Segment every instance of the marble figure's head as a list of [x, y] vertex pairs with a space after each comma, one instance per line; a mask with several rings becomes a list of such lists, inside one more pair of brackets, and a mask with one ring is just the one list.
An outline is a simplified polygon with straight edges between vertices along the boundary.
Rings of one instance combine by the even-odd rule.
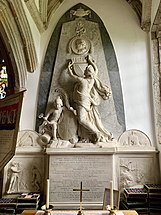
[[89, 77], [94, 78], [95, 76], [95, 71], [92, 65], [88, 65], [86, 68], [85, 73], [84, 72], [85, 77]]
[[61, 108], [63, 106], [63, 102], [60, 96], [57, 96], [56, 100], [55, 98], [55, 107], [57, 110]]

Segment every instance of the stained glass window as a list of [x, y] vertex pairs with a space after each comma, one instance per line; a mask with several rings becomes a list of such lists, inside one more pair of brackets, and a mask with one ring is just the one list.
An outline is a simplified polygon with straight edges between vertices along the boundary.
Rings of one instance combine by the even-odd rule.
[[[14, 70], [16, 70], [15, 65], [14, 67], [12, 66], [16, 64], [15, 63], [14, 58], [12, 53], [10, 45], [6, 39], [6, 37], [4, 36], [2, 37], [1, 33], [5, 33], [4, 32], [0, 24], [0, 99], [4, 99], [7, 96], [14, 94], [15, 80]], [[5, 40], [2, 39], [5, 38]]]
[[5, 62], [4, 58], [3, 60], [2, 58], [0, 61], [0, 99], [2, 99], [6, 97], [7, 89], [8, 85], [8, 81], [7, 68]]

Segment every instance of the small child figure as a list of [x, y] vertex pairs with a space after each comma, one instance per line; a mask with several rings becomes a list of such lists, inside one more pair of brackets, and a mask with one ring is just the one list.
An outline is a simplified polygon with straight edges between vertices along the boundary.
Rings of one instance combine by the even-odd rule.
[[45, 117], [42, 118], [47, 122], [47, 124], [51, 126], [52, 130], [52, 132], [53, 140], [57, 140], [57, 125], [63, 111], [63, 102], [60, 96], [58, 96], [55, 101], [54, 103], [54, 107], [51, 109], [49, 111]]

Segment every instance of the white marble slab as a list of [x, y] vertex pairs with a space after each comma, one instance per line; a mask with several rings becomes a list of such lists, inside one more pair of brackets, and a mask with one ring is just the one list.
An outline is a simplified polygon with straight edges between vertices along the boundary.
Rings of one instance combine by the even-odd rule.
[[96, 155], [58, 155], [52, 156], [51, 154], [49, 161], [49, 168], [50, 190], [50, 203], [53, 204], [61, 202], [75, 203], [79, 203], [80, 193], [78, 192], [73, 192], [73, 189], [78, 189], [82, 180], [83, 185], [83, 189], [89, 189], [89, 192], [83, 192], [83, 203], [92, 202], [99, 203], [97, 202], [103, 203], [103, 196], [105, 188], [110, 186], [109, 182], [112, 178], [113, 164], [112, 166], [113, 161], [112, 156], [100, 155], [94, 156]]

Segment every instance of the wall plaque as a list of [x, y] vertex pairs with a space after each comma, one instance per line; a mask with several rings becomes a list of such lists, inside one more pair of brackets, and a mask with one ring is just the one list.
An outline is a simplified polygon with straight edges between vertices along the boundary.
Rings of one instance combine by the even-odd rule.
[[110, 186], [109, 183], [112, 177], [112, 170], [113, 172], [112, 163], [112, 156], [102, 155], [84, 155], [86, 154], [80, 155], [66, 155], [50, 155], [49, 162], [49, 167], [50, 189], [50, 200], [51, 204], [55, 204], [62, 203], [66, 204], [68, 203], [75, 204], [79, 203], [79, 192], [73, 192], [73, 189], [80, 187], [81, 180], [84, 188], [91, 190], [83, 193], [83, 203], [86, 204], [95, 203], [102, 204], [104, 192], [105, 188]]

